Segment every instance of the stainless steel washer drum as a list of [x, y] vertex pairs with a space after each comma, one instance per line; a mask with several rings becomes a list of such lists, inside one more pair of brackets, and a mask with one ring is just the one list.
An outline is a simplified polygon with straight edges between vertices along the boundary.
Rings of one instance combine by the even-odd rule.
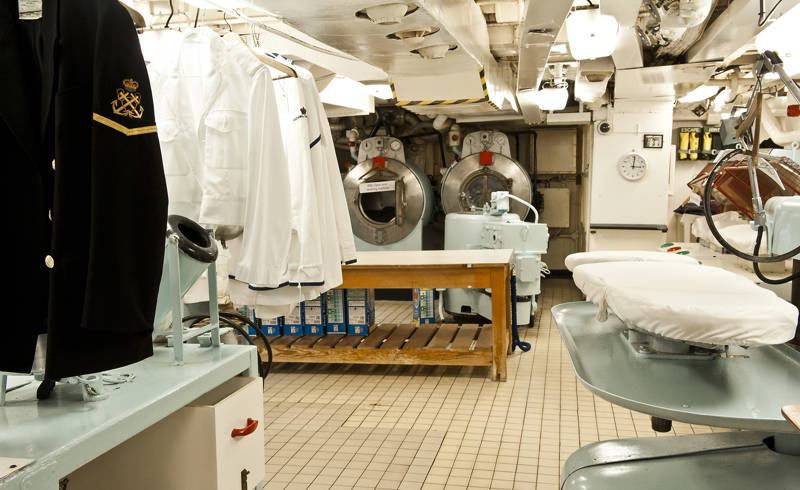
[[400, 241], [411, 233], [418, 223], [427, 224], [430, 220], [432, 213], [433, 193], [430, 182], [426, 175], [414, 166], [391, 158], [376, 158], [361, 162], [349, 171], [343, 182], [354, 235], [363, 241], [377, 245], [387, 245]]
[[[476, 153], [465, 157], [461, 160], [449, 167], [442, 180], [441, 195], [442, 205], [445, 213], [464, 212], [470, 212], [490, 201], [491, 193], [495, 191], [507, 190], [512, 194], [528, 202], [532, 201], [532, 184], [529, 174], [518, 162], [499, 153], [491, 153], [491, 163], [481, 165], [481, 153]], [[528, 212], [528, 208], [522, 204], [511, 200], [511, 211], [524, 219]], [[488, 161], [488, 156], [484, 156], [484, 161]]]

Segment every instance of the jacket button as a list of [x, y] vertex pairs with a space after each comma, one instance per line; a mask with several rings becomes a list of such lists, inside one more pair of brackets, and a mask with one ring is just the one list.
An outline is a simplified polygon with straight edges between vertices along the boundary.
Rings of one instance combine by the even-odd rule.
[[47, 268], [52, 269], [54, 266], [54, 260], [52, 256], [48, 255], [47, 254], [44, 261]]
[[57, 169], [56, 168], [56, 163], [55, 159], [53, 159], [51, 165], [53, 170]]

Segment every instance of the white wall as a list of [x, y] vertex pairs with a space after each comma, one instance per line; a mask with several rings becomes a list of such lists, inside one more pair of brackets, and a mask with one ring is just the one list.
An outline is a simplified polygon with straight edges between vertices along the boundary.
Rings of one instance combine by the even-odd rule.
[[[612, 124], [612, 132], [603, 136], [596, 131], [597, 121], [593, 133], [592, 156], [590, 174], [591, 186], [588, 221], [587, 225], [598, 224], [643, 225], [665, 225], [669, 223], [671, 214], [669, 195], [672, 190], [670, 175], [673, 162], [673, 153], [671, 149], [673, 104], [668, 100], [626, 100], [617, 100], [615, 107], [608, 110], [606, 121]], [[604, 230], [593, 233], [588, 231], [587, 249], [634, 248], [651, 249], [666, 241], [666, 234], [659, 232], [648, 232], [613, 230]], [[648, 160], [648, 169], [644, 178], [634, 182], [627, 181], [617, 172], [617, 163], [620, 157], [629, 152], [638, 152]], [[659, 149], [643, 149], [644, 134], [663, 134], [663, 147]]]

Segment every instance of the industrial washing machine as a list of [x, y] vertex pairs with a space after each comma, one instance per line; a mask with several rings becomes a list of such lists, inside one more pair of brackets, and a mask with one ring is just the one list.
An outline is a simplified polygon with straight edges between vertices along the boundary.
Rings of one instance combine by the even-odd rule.
[[[512, 159], [507, 135], [497, 131], [481, 131], [468, 134], [464, 139], [461, 153], [462, 159], [450, 166], [443, 177], [441, 193], [442, 205], [446, 213], [445, 226], [445, 249], [514, 248], [514, 271], [517, 288], [517, 321], [519, 325], [529, 325], [536, 309], [535, 296], [540, 293], [540, 277], [547, 269], [540, 257], [546, 253], [549, 236], [547, 226], [538, 222], [538, 214], [534, 224], [523, 221], [530, 210], [533, 187], [529, 174], [520, 163]], [[444, 310], [454, 314], [478, 314], [491, 320], [491, 295], [489, 290], [465, 289], [448, 289], [444, 294]], [[497, 198], [505, 193], [513, 199], [503, 198], [499, 207]]]
[[433, 191], [428, 177], [414, 165], [406, 162], [402, 143], [399, 139], [388, 136], [378, 136], [364, 139], [359, 146], [358, 159], [359, 163], [351, 169], [345, 177], [343, 183], [357, 250], [422, 250], [422, 227], [431, 220], [434, 201]]
[[[441, 201], [445, 213], [470, 212], [480, 211], [490, 200], [492, 192], [505, 191], [527, 202], [531, 202], [533, 187], [529, 174], [523, 166], [511, 157], [508, 137], [504, 133], [496, 131], [477, 131], [469, 134], [464, 138], [461, 152], [462, 158], [449, 167], [443, 177], [441, 188]], [[512, 202], [510, 211], [524, 220], [528, 212], [527, 208], [519, 202]]]

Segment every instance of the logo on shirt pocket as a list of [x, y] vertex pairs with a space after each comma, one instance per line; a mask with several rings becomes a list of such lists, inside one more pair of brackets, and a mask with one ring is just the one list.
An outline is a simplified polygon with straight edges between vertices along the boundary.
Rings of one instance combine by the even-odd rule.
[[300, 110], [300, 115], [296, 116], [293, 120], [293, 122], [296, 121], [301, 118], [307, 118], [307, 111], [305, 107], [301, 107]]

